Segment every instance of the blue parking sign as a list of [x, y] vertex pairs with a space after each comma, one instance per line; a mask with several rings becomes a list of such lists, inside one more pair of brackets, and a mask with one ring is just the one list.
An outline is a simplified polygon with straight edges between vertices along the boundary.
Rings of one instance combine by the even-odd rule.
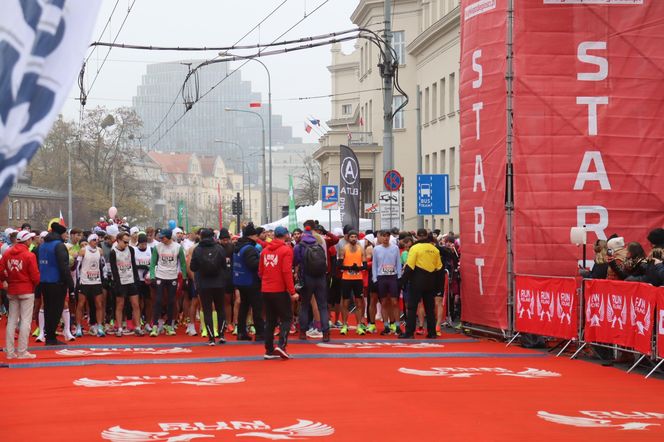
[[426, 174], [417, 176], [417, 209], [418, 215], [449, 215], [450, 211], [449, 192], [449, 175], [445, 174]]
[[323, 203], [338, 202], [339, 198], [338, 186], [334, 185], [324, 185], [321, 189], [322, 199], [321, 197]]

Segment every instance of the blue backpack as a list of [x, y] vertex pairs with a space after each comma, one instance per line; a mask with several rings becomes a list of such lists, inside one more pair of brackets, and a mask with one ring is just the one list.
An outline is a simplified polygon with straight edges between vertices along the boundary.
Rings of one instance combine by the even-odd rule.
[[243, 252], [249, 247], [254, 247], [250, 244], [246, 244], [237, 252], [233, 253], [233, 285], [241, 287], [245, 287], [253, 285], [258, 281], [255, 272], [248, 269], [244, 260], [242, 257]]

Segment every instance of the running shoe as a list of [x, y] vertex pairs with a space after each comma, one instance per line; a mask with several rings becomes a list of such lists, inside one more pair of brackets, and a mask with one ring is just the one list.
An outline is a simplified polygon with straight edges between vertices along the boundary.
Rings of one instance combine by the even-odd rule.
[[275, 347], [275, 349], [273, 353], [279, 356], [280, 358], [285, 360], [290, 359], [290, 356], [285, 350], [280, 347]]
[[391, 330], [387, 327], [379, 334], [382, 336], [386, 336], [390, 334], [391, 332]]
[[136, 328], [135, 330], [134, 328], [134, 335], [139, 337], [143, 337], [145, 334], [145, 332], [141, 329], [140, 328]]
[[149, 336], [152, 337], [157, 337], [159, 333], [158, 327], [154, 326], [151, 330]]
[[340, 320], [339, 322], [338, 319], [334, 324], [334, 328], [340, 329], [343, 325]]
[[399, 334], [400, 332], [400, 330], [398, 328], [396, 323], [392, 323], [391, 325], [390, 323], [390, 331], [394, 334]]
[[115, 331], [115, 336], [118, 337], [122, 337], [123, 335], [122, 329], [120, 328]]
[[226, 327], [226, 331], [229, 333], [230, 333], [234, 332], [235, 328], [232, 324], [228, 324]]
[[33, 337], [38, 337], [40, 333], [40, 328], [38, 327], [33, 331], [32, 336]]
[[374, 334], [377, 332], [376, 324], [370, 323], [367, 328], [367, 333]]
[[418, 335], [424, 335], [425, 333], [424, 328], [422, 327], [418, 327], [416, 330], [415, 334]]
[[251, 335], [255, 335], [256, 331], [256, 330], [253, 324], [249, 326], [249, 329], [248, 334]]
[[98, 327], [97, 332], [97, 337], [105, 337], [106, 335], [106, 333], [103, 327]]
[[75, 336], [71, 334], [72, 333], [67, 330], [66, 329], [64, 335], [65, 341], [75, 341]]
[[122, 334], [126, 336], [127, 335], [134, 335], [134, 330], [130, 329], [125, 326], [123, 326], [122, 330]]
[[266, 352], [264, 355], [264, 359], [267, 360], [271, 360], [280, 359], [281, 357], [280, 355], [276, 354], [274, 350], [271, 352]]
[[440, 329], [436, 330], [436, 336], [440, 337], [441, 335], [442, 337], [442, 333]]
[[291, 326], [289, 333], [289, 334], [293, 334], [297, 333], [297, 329], [294, 323], [292, 323]]
[[357, 335], [364, 335], [366, 334], [366, 330], [364, 324], [361, 323], [357, 325], [356, 331]]
[[149, 324], [145, 324], [145, 329], [147, 332], [151, 332], [152, 328], [153, 327]]
[[320, 339], [323, 337], [323, 333], [320, 331], [316, 329], [313, 329], [306, 332], [306, 336], [313, 339]]
[[[26, 351], [26, 352], [22, 354], [19, 354], [15, 357], [18, 359], [35, 359], [36, 357], [36, 355], [32, 353], [30, 353]], [[9, 357], [8, 358], [9, 360]]]
[[44, 343], [45, 341], [45, 337], [42, 335], [38, 336], [35, 340], [37, 342]]
[[345, 323], [341, 328], [340, 330], [340, 334], [343, 335], [347, 335], [348, 333], [348, 327]]
[[218, 337], [218, 344], [225, 344], [226, 342], [225, 337], [222, 335]]
[[7, 353], [6, 356], [7, 359], [15, 359], [17, 358], [17, 354], [13, 352], [9, 353]]
[[167, 336], [171, 336], [176, 335], [176, 332], [173, 326], [167, 325], [165, 325], [164, 328], [165, 333]]
[[237, 335], [238, 333], [238, 327], [236, 323], [233, 328], [232, 335]]
[[326, 343], [330, 341], [330, 330], [323, 332], [323, 336], [322, 341]]
[[211, 339], [209, 339], [207, 345], [210, 346], [215, 346], [216, 344], [213, 338]]
[[88, 331], [88, 335], [92, 336], [96, 336], [97, 332], [97, 327], [96, 325], [92, 325], [89, 329]]
[[189, 336], [197, 336], [197, 333], [194, 324], [190, 323], [187, 325], [186, 334]]

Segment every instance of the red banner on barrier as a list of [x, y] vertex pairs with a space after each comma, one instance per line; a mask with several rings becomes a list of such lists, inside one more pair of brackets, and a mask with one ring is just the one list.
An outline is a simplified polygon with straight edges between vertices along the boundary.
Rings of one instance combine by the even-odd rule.
[[658, 289], [647, 284], [631, 282], [600, 280], [587, 280], [585, 284], [585, 322], [584, 331], [585, 341], [609, 344], [614, 344], [634, 349], [649, 356], [652, 352], [652, 336], [654, 328], [654, 315]]
[[523, 274], [536, 273], [544, 267], [549, 275], [570, 276], [576, 274], [581, 253], [569, 240], [570, 227], [587, 226], [590, 243], [616, 233], [630, 241], [643, 241], [650, 229], [664, 225], [664, 205], [661, 192], [664, 187], [664, 156], [661, 149], [664, 136], [664, 19], [664, 0], [621, 1], [583, 1], [515, 0], [514, 166], [515, 176], [515, 271]]
[[578, 303], [576, 281], [572, 278], [552, 278], [525, 276], [516, 276], [516, 302], [515, 319], [516, 331], [554, 337], [564, 339], [571, 339], [578, 336]]
[[657, 328], [658, 332], [657, 341], [657, 356], [664, 359], [664, 287], [657, 288], [657, 306], [658, 310], [656, 318], [658, 326]]
[[460, 76], [460, 123], [461, 137], [460, 160], [460, 232], [464, 239], [461, 265], [463, 269], [462, 290], [462, 321], [503, 329], [507, 328], [506, 261], [505, 238], [505, 211], [504, 207], [506, 148], [506, 85], [505, 81], [506, 59], [506, 2], [491, 0], [464, 0], [461, 5], [462, 11], [462, 40]]

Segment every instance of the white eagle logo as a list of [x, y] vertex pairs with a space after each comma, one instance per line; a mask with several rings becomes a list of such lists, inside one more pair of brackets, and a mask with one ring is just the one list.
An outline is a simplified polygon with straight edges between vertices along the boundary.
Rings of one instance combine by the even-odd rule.
[[[82, 378], [74, 381], [74, 385], [93, 388], [98, 387], [132, 387], [136, 386], [156, 384], [155, 380], [129, 380], [123, 379], [103, 380], [99, 380], [87, 378]], [[221, 374], [220, 376], [197, 379], [191, 379], [181, 380], [169, 379], [167, 383], [174, 384], [182, 384], [198, 386], [216, 386], [226, 384], [240, 383], [245, 381], [245, 378], [226, 374]]]
[[519, 377], [529, 379], [538, 379], [560, 377], [560, 373], [533, 368], [527, 368], [524, 370], [516, 372], [508, 369], [496, 367], [473, 368], [465, 367], [460, 368], [446, 367], [434, 367], [430, 370], [422, 370], [406, 368], [401, 367], [398, 371], [405, 374], [427, 377], [471, 378], [471, 377], [489, 373], [493, 373], [497, 376]]
[[582, 417], [560, 415], [551, 413], [544, 411], [538, 411], [537, 416], [549, 422], [579, 427], [592, 428], [602, 427], [606, 428], [610, 427], [619, 428], [622, 430], [645, 430], [650, 426], [658, 426], [661, 424], [655, 424], [640, 422], [628, 422], [624, 424], [614, 424], [611, 419], [600, 418]]
[[[304, 439], [315, 437], [329, 436], [334, 434], [334, 428], [326, 424], [315, 422], [308, 420], [298, 419], [298, 423], [287, 427], [270, 429], [269, 431], [255, 431], [236, 434], [237, 437], [255, 437], [273, 440], [281, 440]], [[138, 430], [128, 430], [124, 429], [119, 426], [115, 426], [105, 430], [101, 434], [102, 438], [114, 442], [141, 442], [160, 441], [173, 442], [188, 441], [198, 438], [212, 438], [216, 435], [208, 434], [201, 434], [193, 433], [174, 435], [167, 431], [155, 432], [146, 432]]]
[[535, 308], [530, 290], [519, 290], [519, 293], [517, 297], [517, 310], [519, 318], [523, 318], [525, 313], [528, 317], [528, 319], [532, 319], [534, 312], [534, 308]]
[[573, 322], [571, 318], [573, 305], [572, 298], [571, 294], [567, 293], [558, 293], [557, 300], [557, 316], [560, 320], [560, 324], [564, 324], [565, 320], [569, 326]]
[[98, 349], [92, 348], [88, 350], [84, 349], [65, 349], [56, 351], [56, 354], [63, 356], [79, 357], [88, 356], [100, 356], [119, 355], [125, 353], [133, 353], [151, 355], [178, 354], [185, 353], [191, 353], [192, 349], [177, 347], [172, 348], [159, 349], [151, 348], [100, 348]]
[[647, 310], [641, 314], [635, 306], [634, 300], [632, 297], [631, 304], [631, 325], [637, 327], [637, 331], [639, 335], [644, 335], [650, 332], [652, 312], [650, 303], [645, 302], [642, 298], [639, 298], [641, 303], [637, 302], [637, 306], [640, 305], [647, 304]]
[[608, 297], [607, 308], [607, 319], [611, 324], [611, 328], [615, 328], [616, 322], [621, 330], [622, 330], [627, 321], [627, 311], [625, 303], [625, 296], [615, 295], [611, 295]]
[[539, 292], [536, 298], [537, 306], [537, 311], [540, 321], [544, 321], [545, 316], [548, 322], [552, 321], [554, 313], [554, 303], [550, 293], [548, 292]]
[[264, 257], [264, 266], [267, 267], [276, 267], [278, 264], [278, 255], [274, 254], [266, 254]]
[[586, 320], [589, 324], [590, 327], [600, 327], [600, 323], [604, 321], [605, 314], [604, 307], [604, 298], [602, 294], [592, 294], [589, 298], [586, 304]]

